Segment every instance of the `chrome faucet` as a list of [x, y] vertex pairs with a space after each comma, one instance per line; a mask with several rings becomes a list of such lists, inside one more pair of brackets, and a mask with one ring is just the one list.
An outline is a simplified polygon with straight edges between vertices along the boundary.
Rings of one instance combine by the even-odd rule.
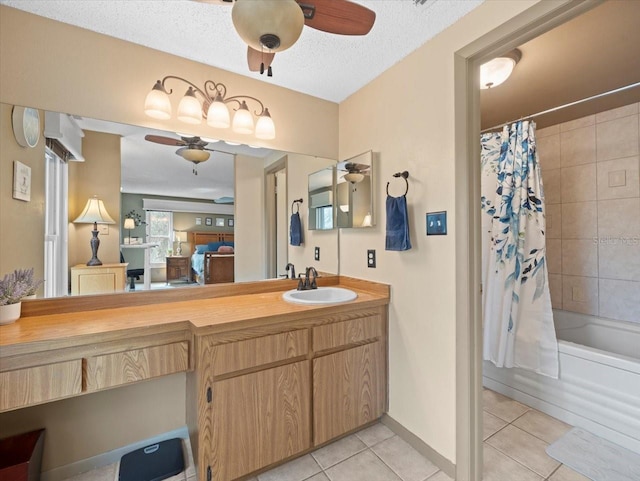
[[288, 263], [285, 268], [286, 272], [292, 271], [291, 272], [290, 277], [291, 279], [295, 279], [296, 278], [295, 269], [294, 265], [292, 263]]
[[316, 280], [318, 275], [317, 270], [313, 267], [307, 267], [305, 270], [305, 275], [303, 280], [301, 273], [299, 276], [299, 280], [297, 290], [306, 290], [317, 289], [317, 284]]

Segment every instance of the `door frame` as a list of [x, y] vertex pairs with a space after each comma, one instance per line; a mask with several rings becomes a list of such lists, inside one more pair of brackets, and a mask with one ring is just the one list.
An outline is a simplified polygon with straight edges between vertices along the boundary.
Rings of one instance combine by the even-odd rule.
[[[287, 173], [287, 167], [288, 157], [285, 155], [279, 159], [266, 167], [264, 172], [265, 212], [264, 210], [265, 222], [265, 259], [266, 267], [265, 271], [268, 277], [277, 278], [276, 251], [277, 247], [277, 227], [276, 223], [277, 215], [277, 204], [275, 187], [275, 181], [276, 173], [283, 170]], [[284, 195], [288, 197], [288, 190], [285, 185], [285, 189]]]
[[455, 210], [456, 308], [456, 481], [482, 481], [482, 361], [481, 294], [480, 164], [478, 160], [480, 156], [480, 104], [479, 69], [481, 64], [498, 55], [506, 52], [572, 19], [602, 3], [604, 0], [559, 0], [555, 1], [541, 1], [458, 51], [454, 55], [455, 190], [456, 194]]

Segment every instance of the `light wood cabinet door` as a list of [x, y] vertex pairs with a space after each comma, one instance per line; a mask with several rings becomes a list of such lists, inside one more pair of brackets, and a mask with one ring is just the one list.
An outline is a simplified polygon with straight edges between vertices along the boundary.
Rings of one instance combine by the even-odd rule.
[[319, 445], [378, 418], [383, 414], [386, 403], [386, 368], [384, 344], [381, 340], [354, 348], [317, 358], [313, 360], [313, 409], [314, 445]]
[[[212, 479], [216, 481], [229, 481], [308, 449], [311, 443], [310, 394], [310, 361], [306, 360], [291, 364], [215, 382], [212, 389], [211, 416], [211, 440], [208, 449]], [[207, 479], [207, 466], [205, 466], [200, 479]]]

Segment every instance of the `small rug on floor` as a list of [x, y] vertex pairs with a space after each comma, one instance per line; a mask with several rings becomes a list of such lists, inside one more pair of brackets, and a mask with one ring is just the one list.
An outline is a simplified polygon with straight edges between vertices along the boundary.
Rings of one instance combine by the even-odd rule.
[[579, 428], [574, 428], [546, 448], [547, 454], [577, 472], [595, 481], [640, 481], [640, 455]]

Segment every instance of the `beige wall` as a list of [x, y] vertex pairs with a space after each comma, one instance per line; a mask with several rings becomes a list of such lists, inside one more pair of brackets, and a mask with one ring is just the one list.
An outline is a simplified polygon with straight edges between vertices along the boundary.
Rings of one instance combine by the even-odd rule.
[[[44, 154], [45, 142], [42, 136], [35, 149], [22, 147], [16, 142], [12, 128], [12, 105], [1, 103], [0, 108], [0, 270], [0, 278], [16, 269], [34, 268], [35, 277], [42, 280], [44, 273], [44, 247], [45, 161]], [[29, 202], [13, 199], [12, 195], [13, 185], [13, 172], [15, 159], [31, 168], [31, 198]], [[44, 114], [41, 110], [40, 114], [42, 127]]]
[[86, 131], [82, 143], [85, 162], [69, 162], [69, 266], [86, 263], [92, 256], [90, 241], [92, 237], [93, 224], [74, 224], [73, 222], [82, 212], [88, 199], [95, 196], [102, 200], [107, 211], [116, 224], [100, 226], [98, 258], [104, 263], [118, 263], [120, 259], [120, 188], [121, 182], [120, 157], [120, 136], [111, 134]]
[[[370, 229], [342, 230], [340, 236], [340, 273], [392, 284], [392, 303], [390, 307], [390, 415], [449, 460], [455, 462], [456, 368], [455, 223], [454, 212], [456, 204], [454, 160], [456, 156], [454, 138], [454, 56], [455, 52], [531, 6], [536, 1], [488, 1], [480, 6], [340, 104], [339, 120], [340, 130], [339, 159], [345, 159], [369, 149], [379, 154], [377, 173], [377, 227]], [[404, 192], [404, 183], [391, 177], [393, 173], [404, 170], [410, 171], [408, 200], [410, 231], [413, 248], [405, 252], [385, 252], [385, 185], [390, 180], [392, 196]], [[425, 236], [425, 213], [442, 210], [448, 211], [448, 236]], [[366, 268], [366, 249], [376, 249], [377, 269]]]
[[640, 125], [639, 104], [635, 103], [626, 106], [540, 129], [537, 133], [537, 144], [545, 190], [547, 237], [547, 254], [552, 302], [554, 308], [627, 321], [640, 322], [638, 303], [640, 296]]

